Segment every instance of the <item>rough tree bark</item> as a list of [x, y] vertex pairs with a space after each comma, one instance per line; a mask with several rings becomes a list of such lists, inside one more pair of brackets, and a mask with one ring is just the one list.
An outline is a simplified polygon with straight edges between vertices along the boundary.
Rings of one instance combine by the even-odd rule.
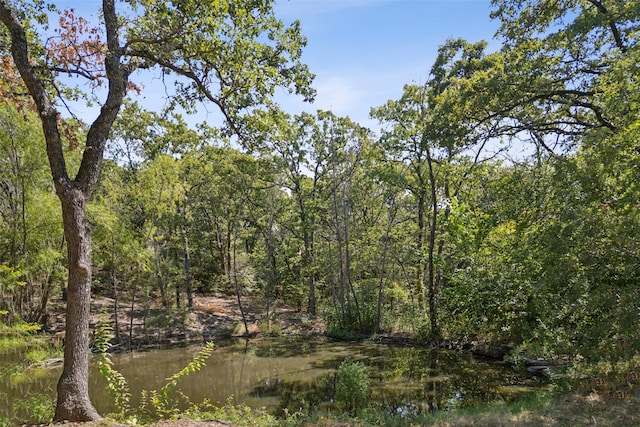
[[63, 194], [58, 193], [62, 202], [63, 221], [68, 253], [68, 270], [66, 326], [64, 353], [64, 365], [63, 372], [57, 386], [57, 398], [55, 420], [75, 420], [79, 421], [96, 420], [101, 418], [89, 400], [88, 383], [89, 319], [91, 276], [91, 237], [85, 214], [86, 198], [81, 190], [64, 188]]
[[59, 114], [40, 76], [32, 66], [26, 33], [18, 14], [6, 0], [0, 0], [0, 20], [7, 29], [11, 39], [11, 52], [13, 60], [41, 118], [46, 144], [46, 149], [56, 193], [61, 201], [64, 231], [68, 254], [68, 278], [64, 364], [63, 372], [57, 386], [58, 396], [54, 420], [85, 421], [99, 420], [100, 416], [90, 402], [88, 390], [88, 350], [89, 314], [91, 291], [91, 234], [86, 218], [86, 204], [96, 184], [101, 168], [105, 144], [126, 92], [128, 74], [120, 64], [121, 51], [117, 38], [118, 25], [114, 0], [103, 0], [103, 10], [107, 40], [107, 53], [105, 57], [105, 68], [109, 86], [107, 98], [98, 117], [88, 130], [80, 168], [74, 180], [69, 177], [63, 152], [63, 146], [59, 126]]

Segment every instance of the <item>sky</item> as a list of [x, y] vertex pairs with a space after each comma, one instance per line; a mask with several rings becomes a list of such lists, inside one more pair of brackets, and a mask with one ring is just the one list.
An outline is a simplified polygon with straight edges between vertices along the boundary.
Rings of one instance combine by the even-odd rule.
[[[299, 19], [303, 34], [308, 40], [302, 59], [316, 76], [314, 83], [317, 93], [314, 104], [306, 104], [293, 95], [278, 94], [277, 101], [289, 114], [298, 114], [303, 111], [330, 110], [340, 116], [346, 116], [363, 125], [375, 128], [375, 122], [369, 118], [370, 109], [400, 97], [405, 84], [424, 84], [437, 54], [437, 48], [450, 38], [464, 38], [471, 42], [487, 40], [490, 50], [498, 45], [492, 40], [499, 24], [489, 18], [491, 8], [490, 0], [275, 0], [276, 15], [286, 24]], [[164, 105], [163, 90], [158, 81], [146, 81], [140, 102], [148, 109], [160, 108]], [[93, 0], [61, 0], [56, 3], [59, 8], [74, 8], [78, 14], [97, 20], [100, 2]], [[214, 122], [219, 119], [214, 107], [208, 105], [195, 117], [186, 120], [195, 124], [203, 121]], [[90, 123], [95, 117], [95, 112], [83, 107], [74, 112], [81, 118]]]
[[302, 33], [309, 39], [302, 58], [316, 76], [314, 85], [318, 93], [314, 104], [306, 107], [292, 102], [283, 102], [283, 106], [313, 111], [317, 109], [332, 110], [336, 115], [347, 116], [361, 124], [368, 125], [370, 108], [383, 105], [388, 100], [400, 98], [404, 84], [421, 84], [426, 81], [440, 45], [450, 38], [464, 38], [471, 42], [485, 40], [489, 42], [489, 49], [498, 45], [492, 38], [498, 29], [498, 22], [490, 20], [491, 0], [276, 0], [277, 15], [286, 23], [298, 18], [301, 22]]

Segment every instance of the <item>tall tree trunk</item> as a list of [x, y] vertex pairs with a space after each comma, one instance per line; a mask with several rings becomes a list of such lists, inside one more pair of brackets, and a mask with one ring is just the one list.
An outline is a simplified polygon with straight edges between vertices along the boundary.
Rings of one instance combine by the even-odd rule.
[[[231, 220], [227, 220], [226, 241], [226, 249], [225, 251], [227, 255], [226, 258], [226, 266], [225, 270], [227, 274], [227, 277], [230, 277], [232, 271], [231, 267], [231, 253], [232, 231], [232, 224]], [[235, 276], [235, 269], [234, 274]]]
[[114, 323], [115, 339], [116, 343], [120, 344], [120, 340], [119, 309], [119, 295], [117, 281], [116, 260], [115, 243], [113, 233], [111, 237], [112, 263], [111, 273], [112, 279], [112, 284], [114, 296]]
[[[132, 348], [133, 336], [133, 326], [135, 315], [135, 308], [136, 296], [137, 286], [135, 280], [132, 285], [131, 296], [131, 300], [129, 316], [128, 344], [129, 348]], [[142, 321], [146, 322], [146, 318]]]
[[86, 196], [78, 188], [69, 188], [63, 193], [58, 192], [61, 200], [63, 219], [68, 255], [68, 282], [64, 355], [64, 369], [57, 386], [57, 402], [54, 420], [95, 420], [101, 418], [89, 400], [88, 386], [89, 318], [91, 283], [91, 232], [86, 220]]
[[156, 269], [156, 273], [158, 280], [158, 286], [160, 291], [161, 297], [162, 307], [168, 307], [169, 304], [167, 292], [167, 284], [164, 279], [162, 271], [162, 264], [161, 259], [162, 255], [160, 247], [158, 242], [153, 238], [153, 248], [155, 265]]
[[417, 219], [418, 231], [416, 241], [416, 251], [418, 258], [417, 267], [416, 288], [416, 292], [418, 300], [419, 310], [425, 310], [425, 291], [424, 287], [426, 272], [426, 266], [423, 254], [425, 230], [425, 203], [426, 197], [424, 189], [420, 187], [417, 200]]
[[[442, 264], [437, 267], [434, 286], [434, 295], [437, 297], [440, 293], [441, 287], [446, 286], [447, 278], [444, 273]], [[445, 239], [444, 235], [441, 235], [438, 244], [436, 258], [442, 261], [445, 247]], [[446, 204], [442, 220], [444, 224], [448, 223], [451, 212], [451, 208], [449, 203]], [[447, 178], [445, 178], [444, 191], [444, 196], [447, 201], [451, 200], [450, 188], [449, 183]]]
[[380, 274], [378, 286], [377, 308], [376, 327], [376, 333], [381, 334], [381, 325], [382, 307], [384, 292], [384, 282], [386, 278], [386, 267], [390, 238], [390, 233], [394, 223], [395, 213], [396, 215], [395, 199], [393, 199], [388, 209], [388, 221], [384, 237], [384, 241], [382, 257], [380, 267]]
[[228, 278], [230, 274], [228, 270], [227, 259], [225, 248], [225, 246], [223, 243], [222, 230], [219, 221], [216, 221], [215, 225], [216, 237], [216, 247], [218, 251], [219, 260], [220, 264], [220, 271]]
[[315, 277], [315, 257], [313, 253], [313, 246], [312, 239], [313, 239], [308, 230], [304, 230], [303, 235], [304, 244], [303, 271], [307, 275], [309, 296], [308, 297], [308, 313], [312, 316], [316, 316]]
[[339, 275], [338, 280], [339, 286], [338, 291], [338, 295], [341, 311], [341, 327], [345, 327], [346, 318], [345, 295], [346, 294], [345, 287], [345, 275], [343, 249], [342, 244], [340, 220], [338, 215], [337, 196], [336, 186], [334, 183], [332, 193], [334, 222], [336, 235], [336, 243], [338, 250], [338, 269]]
[[215, 231], [215, 245], [210, 237], [209, 239], [210, 245], [210, 252], [213, 260], [216, 256], [216, 250], [219, 261], [219, 272], [224, 274], [227, 278], [230, 275], [227, 269], [227, 266], [225, 252], [225, 246], [223, 242], [222, 230], [218, 216], [216, 217], [216, 221], [214, 222], [209, 211], [206, 207], [202, 207], [203, 213], [210, 230]]
[[327, 236], [326, 243], [327, 263], [329, 267], [329, 271], [327, 275], [327, 279], [329, 287], [331, 290], [331, 295], [333, 307], [336, 313], [338, 313], [339, 298], [338, 297], [337, 286], [334, 274], [332, 270], [334, 265], [333, 256], [333, 251], [332, 247], [331, 238]]
[[188, 236], [185, 228], [182, 226], [182, 230], [184, 245], [184, 258], [185, 280], [185, 285], [187, 296], [188, 308], [193, 308], [193, 294], [191, 276], [191, 262]]
[[295, 186], [296, 189], [300, 219], [302, 226], [304, 248], [303, 267], [304, 274], [307, 275], [308, 287], [308, 313], [312, 316], [316, 316], [315, 274], [315, 257], [313, 245], [314, 245], [314, 231], [308, 228], [313, 227], [309, 222], [306, 206], [304, 201], [301, 186], [299, 183]]
[[360, 306], [356, 292], [351, 279], [351, 262], [349, 220], [349, 200], [346, 199], [347, 195], [346, 194], [343, 203], [344, 238], [345, 246], [344, 255], [345, 253], [345, 279], [353, 299], [357, 317], [358, 325], [360, 332], [365, 332], [362, 317]]
[[432, 214], [429, 232], [428, 251], [428, 289], [429, 315], [431, 331], [431, 336], [435, 339], [439, 339], [441, 335], [438, 322], [436, 292], [435, 256], [435, 250], [437, 226], [438, 206], [436, 180], [433, 164], [433, 160], [429, 150], [427, 150], [427, 156], [429, 171], [429, 177], [431, 192]]
[[274, 225], [274, 219], [275, 215], [274, 210], [274, 199], [273, 192], [270, 192], [269, 203], [269, 218], [266, 230], [264, 232], [265, 242], [267, 249], [267, 254], [269, 265], [269, 269], [267, 279], [267, 288], [265, 293], [266, 301], [266, 312], [268, 332], [270, 332], [272, 327], [271, 320], [271, 298], [274, 297], [274, 302], [273, 311], [275, 314], [277, 295], [276, 288], [278, 284], [278, 277], [276, 253], [275, 238], [273, 233]]
[[309, 277], [308, 276], [309, 298], [308, 311], [309, 315], [314, 316], [317, 314], [316, 305], [316, 295], [315, 291], [316, 283], [316, 270], [315, 266], [316, 262], [315, 245], [315, 233], [311, 232], [309, 253], [306, 255], [309, 259], [308, 271]]
[[232, 254], [233, 262], [233, 276], [236, 296], [243, 323], [245, 330], [245, 336], [249, 336], [248, 324], [241, 298], [241, 293], [240, 284], [238, 278], [238, 270], [236, 254], [236, 249], [237, 237], [239, 225], [237, 225], [235, 234], [233, 240], [233, 250]]
[[28, 231], [26, 213], [26, 205], [27, 201], [26, 198], [27, 194], [26, 183], [24, 177], [20, 180], [21, 212], [21, 224], [22, 238], [20, 243], [19, 248], [23, 257], [26, 257], [27, 251], [27, 243]]

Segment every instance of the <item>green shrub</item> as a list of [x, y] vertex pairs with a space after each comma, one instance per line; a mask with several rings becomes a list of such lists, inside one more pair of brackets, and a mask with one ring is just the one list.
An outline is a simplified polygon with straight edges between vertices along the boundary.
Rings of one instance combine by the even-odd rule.
[[336, 385], [336, 400], [344, 405], [347, 411], [354, 416], [358, 414], [366, 405], [369, 383], [369, 377], [367, 373], [366, 368], [362, 363], [347, 359], [341, 363], [338, 371], [338, 375]]

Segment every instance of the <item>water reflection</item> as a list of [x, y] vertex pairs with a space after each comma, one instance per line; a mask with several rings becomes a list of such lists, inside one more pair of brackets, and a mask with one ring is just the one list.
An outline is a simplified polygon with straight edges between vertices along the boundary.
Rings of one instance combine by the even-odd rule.
[[[232, 395], [234, 403], [242, 403], [254, 408], [264, 408], [276, 415], [301, 411], [306, 413], [333, 405], [337, 368], [348, 357], [365, 365], [371, 379], [368, 404], [397, 415], [412, 415], [457, 407], [466, 407], [486, 402], [511, 399], [541, 387], [537, 380], [529, 379], [523, 371], [498, 363], [474, 359], [470, 354], [413, 347], [398, 347], [367, 342], [362, 343], [329, 342], [322, 340], [267, 338], [257, 340], [220, 343], [201, 371], [181, 380], [178, 386], [196, 404], [206, 398], [213, 404], [224, 405]], [[138, 404], [141, 391], [159, 389], [166, 383], [165, 378], [179, 371], [194, 358], [200, 348], [196, 346], [154, 351], [113, 355], [114, 366], [124, 375], [130, 385], [134, 407]], [[27, 393], [33, 389], [46, 389], [52, 396], [59, 370], [52, 370], [49, 375], [38, 379], [38, 383], [15, 384], [10, 386], [0, 383], [0, 393]], [[115, 408], [95, 368], [90, 375], [90, 388], [94, 404], [100, 413], [114, 412]]]
[[[205, 398], [215, 404], [223, 405], [231, 395], [236, 403], [242, 403], [254, 408], [264, 408], [277, 415], [312, 411], [332, 405], [338, 365], [348, 357], [366, 365], [371, 379], [369, 404], [395, 414], [410, 415], [457, 407], [467, 407], [492, 401], [513, 399], [523, 393], [537, 389], [541, 385], [535, 380], [530, 379], [521, 371], [500, 363], [478, 360], [465, 353], [410, 347], [397, 347], [373, 343], [348, 343], [275, 338], [224, 343], [217, 348], [201, 372], [184, 379], [179, 386], [195, 403]], [[194, 356], [199, 348], [181, 348], [134, 354], [114, 355], [114, 364], [130, 382], [133, 396], [139, 396], [142, 389], [156, 389], [162, 387], [165, 378], [185, 366]], [[96, 400], [96, 405], [103, 410], [112, 410], [107, 395]]]

